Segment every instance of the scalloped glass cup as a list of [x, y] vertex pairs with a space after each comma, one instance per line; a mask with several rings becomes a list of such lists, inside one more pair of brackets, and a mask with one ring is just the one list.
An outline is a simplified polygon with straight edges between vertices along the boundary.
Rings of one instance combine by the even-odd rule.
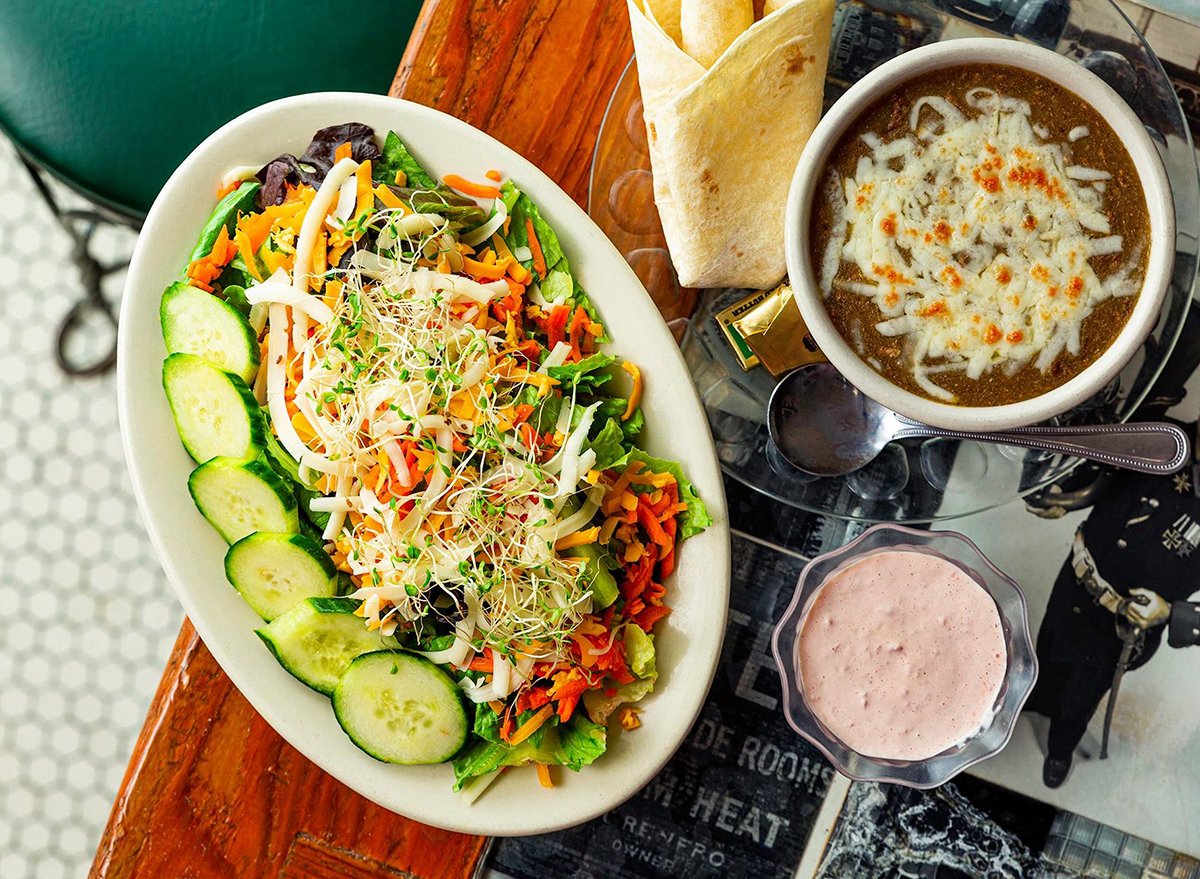
[[[999, 752], [1009, 741], [1018, 715], [1035, 684], [1038, 669], [1024, 595], [1016, 583], [993, 565], [968, 537], [955, 532], [919, 530], [888, 524], [875, 525], [845, 546], [812, 559], [802, 571], [792, 600], [773, 632], [773, 651], [782, 681], [784, 715], [792, 728], [822, 751], [838, 771], [854, 780], [892, 783], [924, 789], [941, 785], [968, 767]], [[819, 721], [808, 705], [799, 671], [797, 644], [804, 620], [821, 586], [835, 573], [867, 556], [891, 550], [914, 551], [934, 555], [959, 567], [991, 595], [1000, 615], [1007, 656], [1006, 672], [994, 705], [990, 722], [972, 737], [932, 757], [917, 761], [891, 760], [865, 756], [848, 748]]]

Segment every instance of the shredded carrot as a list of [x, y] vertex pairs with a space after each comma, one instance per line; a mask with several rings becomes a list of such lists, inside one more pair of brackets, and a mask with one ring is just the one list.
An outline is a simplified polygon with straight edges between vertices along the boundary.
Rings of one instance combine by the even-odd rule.
[[637, 510], [638, 519], [654, 543], [667, 549], [673, 547], [673, 542], [666, 533], [647, 504], [640, 502]]
[[627, 404], [625, 411], [621, 417], [621, 421], [626, 421], [632, 416], [639, 403], [643, 388], [643, 379], [639, 368], [631, 362], [626, 361], [622, 364], [622, 368], [633, 378], [633, 386]]
[[546, 277], [547, 267], [544, 255], [539, 240], [537, 238], [532, 218], [526, 216], [525, 221], [528, 243], [532, 254], [534, 270], [540, 278]]
[[499, 198], [501, 194], [498, 188], [482, 184], [475, 183], [455, 174], [448, 174], [443, 177], [443, 182], [450, 187], [473, 197], [480, 198]]
[[553, 781], [551, 777], [550, 767], [546, 764], [540, 763], [536, 763], [539, 782], [543, 788], [549, 789], [554, 787]]
[[501, 182], [502, 176], [499, 171], [493, 170], [488, 170], [485, 175], [489, 180], [496, 182]]
[[534, 411], [535, 407], [529, 404], [520, 404], [515, 407], [515, 414], [512, 420], [513, 427], [524, 422]]
[[207, 258], [217, 267], [227, 264], [236, 254], [237, 250], [235, 243], [231, 242], [228, 225], [223, 225]]
[[636, 615], [634, 620], [645, 632], [650, 632], [657, 621], [669, 614], [672, 610], [666, 606], [658, 605], [652, 605], [644, 608]]
[[265, 211], [263, 213], [243, 215], [237, 223], [239, 229], [244, 231], [252, 249], [255, 253], [265, 243], [276, 218], [273, 213]]
[[245, 229], [239, 228], [234, 236], [238, 248], [238, 252], [246, 266], [248, 272], [257, 280], [262, 283], [263, 278], [257, 266], [257, 261], [255, 257], [255, 250]]
[[308, 445], [317, 435], [303, 414], [298, 411], [291, 418], [292, 424], [301, 440]]
[[509, 744], [514, 746], [525, 740], [539, 729], [548, 718], [554, 713], [553, 705], [547, 704], [539, 710], [519, 727], [508, 740]]
[[228, 227], [222, 227], [221, 233], [207, 259], [212, 262], [215, 266], [222, 267], [228, 263], [237, 256], [238, 250], [236, 243], [231, 239]]
[[644, 466], [642, 462], [632, 460], [606, 495], [602, 503], [602, 508], [606, 515], [612, 515], [621, 504], [621, 499], [629, 485], [631, 480]]
[[515, 710], [518, 715], [527, 710], [536, 710], [544, 706], [550, 701], [550, 697], [546, 689], [538, 686], [532, 686], [522, 689], [515, 703]]
[[569, 326], [569, 341], [571, 348], [571, 362], [577, 362], [583, 358], [582, 342], [584, 333], [590, 320], [585, 310], [580, 307], [576, 307]]
[[473, 658], [467, 667], [470, 670], [482, 672], [493, 672], [493, 658], [490, 654], [477, 656]]
[[216, 196], [217, 200], [223, 199], [226, 196], [232, 192], [236, 191], [240, 186], [242, 182], [241, 180], [235, 180], [230, 183], [218, 189]]
[[351, 158], [352, 154], [352, 146], [351, 142], [344, 142], [337, 147], [334, 155], [335, 163], [346, 158]]
[[569, 307], [565, 305], [559, 305], [552, 310], [545, 328], [547, 335], [547, 350], [553, 350], [559, 342], [565, 341], [567, 320], [570, 313]]

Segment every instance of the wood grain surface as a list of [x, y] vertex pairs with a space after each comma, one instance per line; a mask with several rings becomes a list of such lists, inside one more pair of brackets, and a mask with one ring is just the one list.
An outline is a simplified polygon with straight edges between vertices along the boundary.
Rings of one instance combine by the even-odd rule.
[[591, 159], [608, 101], [633, 50], [625, 3], [613, 0], [428, 0], [389, 93], [439, 109], [481, 128], [534, 163], [585, 208]]
[[370, 876], [466, 877], [473, 874], [485, 851], [488, 840], [433, 828], [398, 816], [362, 798], [311, 763], [276, 734], [239, 693], [205, 647], [189, 622], [185, 622], [138, 740], [91, 871], [91, 877], [180, 877], [300, 877], [357, 879]]
[[[189, 623], [185, 621], [135, 748], [91, 869], [93, 879], [184, 877], [274, 877], [322, 879], [376, 877], [468, 877], [480, 869], [488, 840], [432, 828], [394, 815], [353, 793], [291, 748], [259, 717], [222, 672]], [[633, 51], [623, 3], [611, 0], [431, 0], [425, 4], [389, 93], [443, 110], [484, 129], [541, 167], [584, 207], [592, 152], [608, 98]]]

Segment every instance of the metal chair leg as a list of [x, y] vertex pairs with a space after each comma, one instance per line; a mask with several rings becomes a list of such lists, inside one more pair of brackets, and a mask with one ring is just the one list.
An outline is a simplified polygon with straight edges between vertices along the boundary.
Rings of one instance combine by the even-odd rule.
[[[100, 375], [110, 370], [116, 363], [117, 331], [117, 315], [114, 308], [103, 295], [101, 284], [105, 277], [126, 267], [128, 260], [103, 265], [90, 253], [89, 246], [97, 225], [111, 222], [97, 212], [86, 210], [62, 210], [38, 168], [22, 155], [22, 162], [55, 220], [68, 235], [72, 243], [71, 258], [79, 272], [84, 296], [73, 304], [58, 326], [55, 341], [55, 359], [60, 369], [69, 376], [80, 377]], [[111, 327], [112, 341], [108, 351], [94, 361], [87, 363], [74, 362], [69, 353], [70, 341], [82, 328], [86, 318], [94, 315], [104, 318]]]

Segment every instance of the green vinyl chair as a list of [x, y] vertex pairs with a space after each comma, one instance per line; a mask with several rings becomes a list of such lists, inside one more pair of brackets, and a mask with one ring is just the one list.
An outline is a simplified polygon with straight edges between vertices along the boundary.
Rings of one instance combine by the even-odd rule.
[[[170, 0], [40, 0], [36, 3], [0, 3], [0, 130], [10, 138], [55, 218], [71, 237], [84, 295], [65, 316], [57, 332], [56, 353], [60, 367], [73, 376], [106, 372], [115, 363], [115, 332], [111, 352], [83, 364], [70, 354], [72, 335], [99, 317], [115, 329], [115, 310], [101, 292], [101, 280], [125, 264], [102, 265], [88, 252], [91, 235], [100, 223], [120, 223], [137, 229], [159, 189], [184, 157], [213, 130], [246, 110], [279, 97], [324, 90], [387, 92], [420, 8], [420, 0], [337, 0], [321, 3], [304, 0], [210, 0], [201, 4]], [[49, 174], [90, 202], [88, 210], [62, 210], [45, 179]]]

